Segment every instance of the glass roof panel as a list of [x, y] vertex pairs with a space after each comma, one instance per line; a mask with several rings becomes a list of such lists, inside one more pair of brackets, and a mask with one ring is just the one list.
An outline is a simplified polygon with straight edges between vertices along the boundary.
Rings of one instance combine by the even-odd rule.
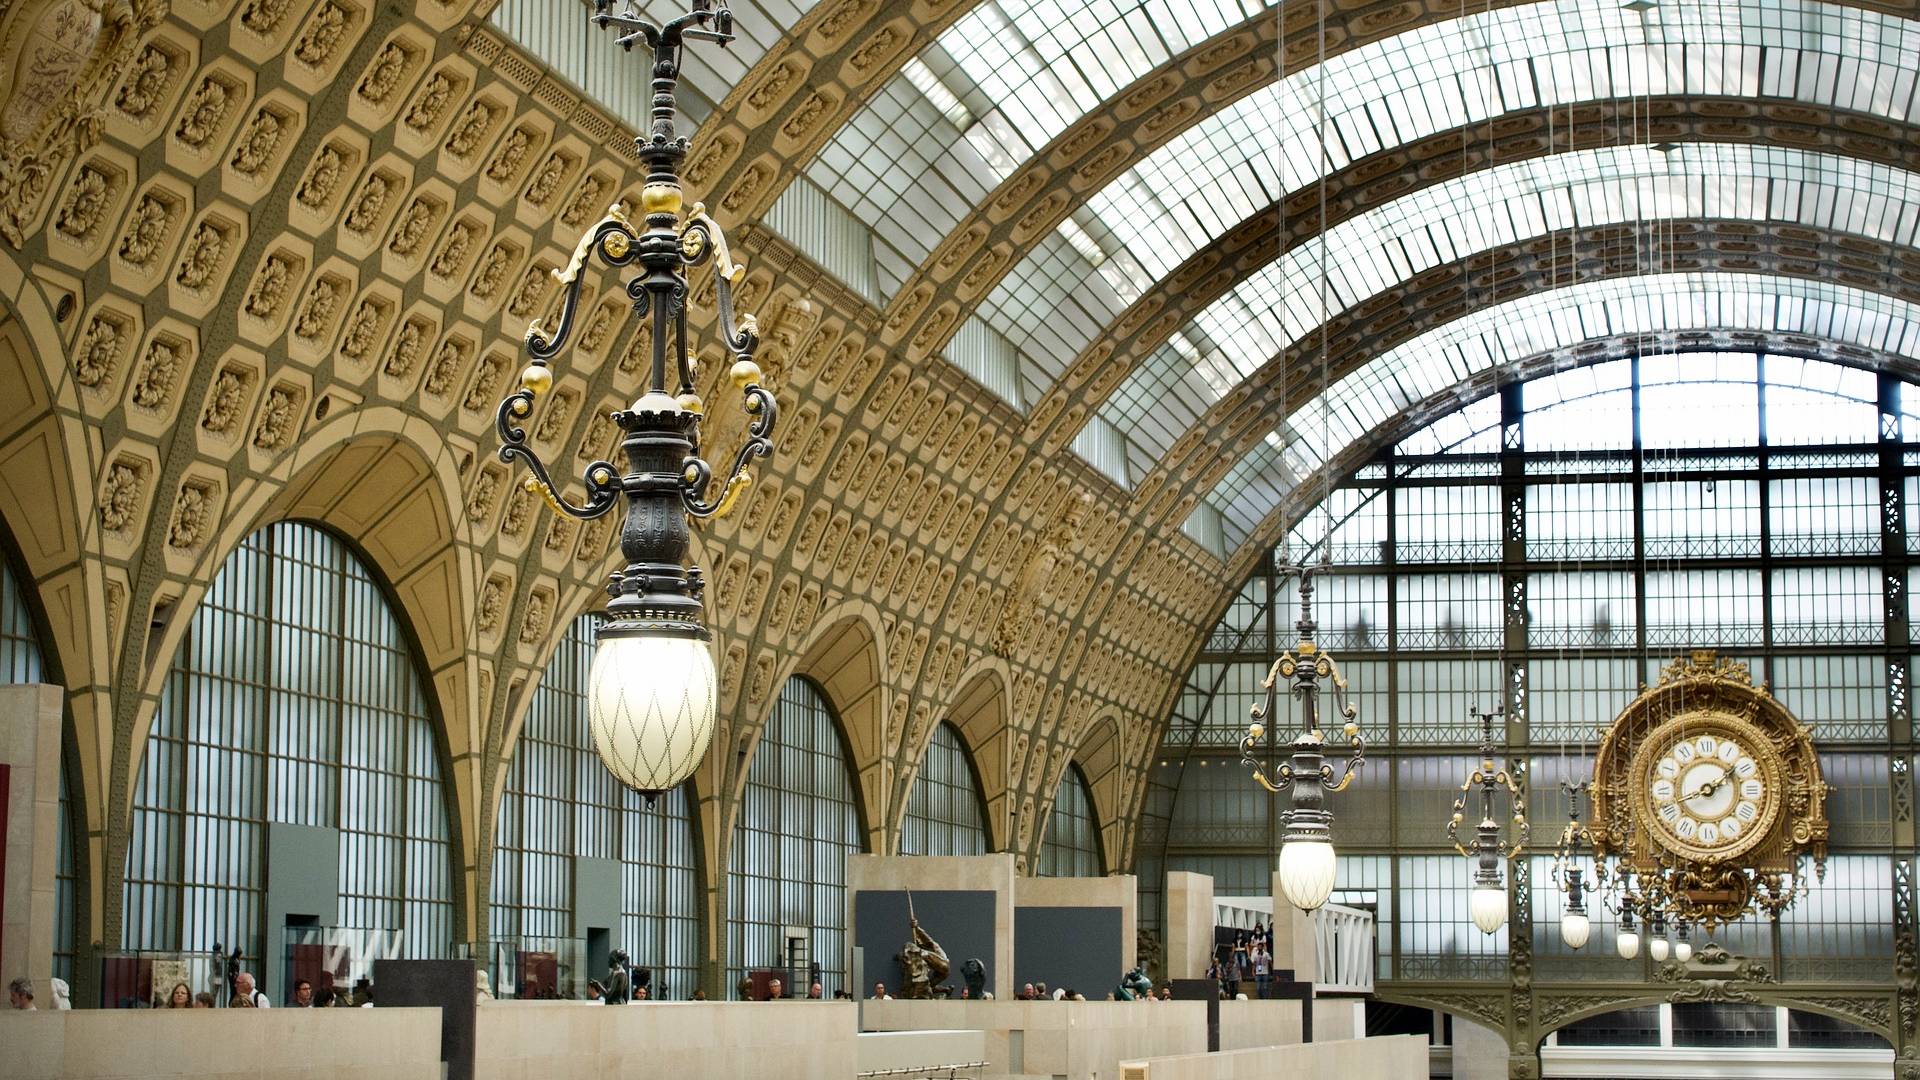
[[[651, 100], [644, 48], [627, 53], [614, 44], [615, 31], [598, 29], [587, 21], [593, 7], [587, 0], [502, 0], [488, 16], [488, 22], [634, 130], [646, 129]], [[729, 5], [735, 14], [735, 39], [724, 48], [703, 41], [683, 49], [679, 105], [687, 128], [679, 133], [690, 136], [693, 124], [703, 121], [764, 56], [814, 5], [814, 0], [738, 0]], [[644, 0], [638, 5], [644, 16], [660, 24], [687, 13], [686, 0]]]
[[[1641, 16], [1617, 7], [1564, 2], [1533, 4], [1483, 13], [1395, 36], [1331, 58], [1324, 67], [1329, 135], [1328, 168], [1337, 170], [1368, 154], [1514, 109], [1641, 94], [1679, 92], [1781, 97], [1920, 123], [1920, 71], [1911, 59], [1920, 48], [1920, 22], [1820, 3], [1759, 0], [1683, 3], [1670, 1]], [[1027, 347], [1028, 361], [1046, 369], [1046, 379], [1028, 375], [1029, 385], [1043, 385], [1058, 377], [1065, 358], [1080, 353], [1135, 295], [1097, 287], [1048, 297], [1061, 314], [1035, 333], [1055, 343], [1052, 351]], [[1280, 84], [1282, 140], [1281, 185], [1288, 191], [1303, 190], [1319, 179], [1316, 114], [1322, 69], [1314, 66]], [[1883, 203], [1857, 199], [1838, 220], [1860, 221], [1860, 231], [1888, 212]], [[1180, 372], [1158, 372], [1141, 378], [1140, 393], [1185, 378]], [[1045, 279], [1045, 267], [1020, 267], [1014, 275]], [[1087, 231], [1075, 220], [1061, 231]], [[1183, 427], [1163, 419], [1159, 427]]]
[[[1920, 244], [1920, 175], [1857, 159], [1784, 147], [1683, 143], [1664, 152], [1643, 146], [1610, 147], [1513, 162], [1428, 187], [1336, 225], [1326, 235], [1326, 310], [1338, 313], [1433, 268], [1491, 248], [1577, 227], [1704, 218], [1789, 222], [1862, 234], [1901, 245]], [[1157, 460], [1211, 405], [1285, 349], [1315, 331], [1321, 320], [1320, 243], [1317, 239], [1292, 250], [1206, 309], [1130, 375], [1099, 412], [1134, 445], [1133, 458]], [[1662, 253], [1650, 247], [1639, 258], [1657, 269]], [[1211, 346], [1197, 351], [1179, 346], [1195, 339]]]
[[[1280, 85], [1272, 84], [1220, 110], [1176, 136], [1091, 197], [1066, 225], [1038, 243], [1000, 282], [980, 306], [982, 317], [1016, 344], [1050, 384], [1104, 326], [1168, 272], [1233, 227], [1274, 205], [1278, 199]], [[1096, 263], [1082, 250], [1089, 242], [1104, 256]]]
[[[1783, 97], [1905, 120], [1920, 120], [1913, 56], [1920, 55], [1920, 23], [1894, 16], [1803, 0], [1667, 0], [1639, 13], [1616, 3], [1557, 0], [1484, 12], [1416, 29], [1344, 53], [1286, 79], [1288, 101], [1314, 103], [1323, 73], [1327, 92], [1328, 166], [1335, 171], [1368, 154], [1511, 110], [1608, 98], [1679, 93]], [[1312, 106], [1281, 114], [1287, 146], [1316, 147], [1318, 119]], [[1282, 162], [1285, 188], [1293, 192], [1319, 179], [1318, 153], [1297, 153]]]
[[[1920, 305], [1827, 282], [1755, 274], [1660, 274], [1584, 283], [1488, 307], [1407, 341], [1338, 381], [1331, 389], [1291, 411], [1285, 471], [1271, 467], [1282, 456], [1274, 443], [1285, 435], [1268, 436], [1214, 488], [1206, 500], [1221, 512], [1229, 548], [1238, 547], [1299, 477], [1342, 449], [1386, 422], [1400, 410], [1484, 370], [1597, 337], [1627, 333], [1693, 329], [1787, 331], [1920, 359]], [[1708, 377], [1719, 377], [1720, 360], [1699, 357]], [[1693, 357], [1675, 362], [1692, 367]]]
[[[1099, 104], [1171, 58], [1271, 8], [1276, 0], [1109, 0], [1075, 3], [1057, 0], [989, 0], [972, 9], [917, 56], [838, 133], [807, 170], [810, 178], [851, 209], [912, 267], [918, 265], [992, 189]], [[896, 273], [886, 284], [889, 296], [904, 278]]]

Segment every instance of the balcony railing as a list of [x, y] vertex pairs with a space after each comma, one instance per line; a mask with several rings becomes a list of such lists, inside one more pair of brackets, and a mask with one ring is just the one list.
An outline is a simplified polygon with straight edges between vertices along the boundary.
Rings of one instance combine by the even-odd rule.
[[[1314, 986], [1315, 994], [1371, 994], [1374, 988], [1375, 968], [1375, 917], [1372, 911], [1335, 904], [1327, 904], [1313, 913], [1319, 977]], [[1245, 930], [1273, 921], [1272, 901], [1267, 898], [1241, 897], [1217, 897], [1214, 904], [1216, 926]]]
[[1375, 966], [1375, 918], [1372, 912], [1329, 903], [1313, 913], [1320, 978], [1316, 984], [1316, 993], [1343, 993], [1370, 994], [1374, 988]]

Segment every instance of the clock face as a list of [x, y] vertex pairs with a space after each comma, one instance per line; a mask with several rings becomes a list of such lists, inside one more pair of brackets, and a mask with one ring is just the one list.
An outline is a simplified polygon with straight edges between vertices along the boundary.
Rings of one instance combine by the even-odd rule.
[[1759, 740], [1730, 726], [1687, 726], [1668, 738], [1650, 741], [1642, 753], [1642, 805], [1648, 828], [1664, 847], [1693, 857], [1716, 861], [1742, 854], [1766, 835], [1779, 811], [1780, 795], [1777, 774]]

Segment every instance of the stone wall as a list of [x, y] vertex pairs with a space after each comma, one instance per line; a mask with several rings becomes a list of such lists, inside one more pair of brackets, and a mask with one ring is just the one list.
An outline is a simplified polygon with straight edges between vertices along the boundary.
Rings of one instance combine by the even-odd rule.
[[528, 1077], [564, 1077], [573, 1080], [635, 1076], [777, 1078], [781, 1080], [848, 1080], [857, 1072], [856, 1005], [843, 1002], [657, 1002], [644, 1005], [599, 1006], [581, 1002], [512, 1002], [483, 1003], [477, 1016], [476, 1080], [521, 1080]]
[[869, 1031], [972, 1029], [986, 1032], [987, 1076], [1067, 1078], [1071, 1080], [1113, 1080], [1120, 1060], [1167, 1055], [1206, 1053], [1206, 1008], [1204, 1002], [1027, 1002], [997, 1001], [895, 1001], [862, 1003], [862, 1026]]
[[1126, 1062], [1122, 1064], [1124, 1080], [1362, 1080], [1423, 1080], [1428, 1076], [1427, 1047], [1423, 1037], [1407, 1035], [1305, 1044], [1291, 1047], [1281, 1052], [1266, 1048], [1207, 1054], [1192, 1054]]
[[440, 1013], [438, 1009], [360, 1009], [232, 1011], [228, 1010], [89, 1010], [0, 1012], [0, 1072], [13, 1080], [259, 1080], [416, 1080], [440, 1075]]

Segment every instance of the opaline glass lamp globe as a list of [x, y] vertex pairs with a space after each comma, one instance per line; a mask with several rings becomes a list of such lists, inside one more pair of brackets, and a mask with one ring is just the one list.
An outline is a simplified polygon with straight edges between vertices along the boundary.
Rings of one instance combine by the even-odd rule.
[[1650, 935], [1648, 942], [1649, 951], [1652, 958], [1655, 962], [1663, 962], [1667, 960], [1670, 950], [1670, 944], [1666, 936], [1656, 935]]
[[1639, 934], [1632, 930], [1623, 930], [1617, 935], [1616, 950], [1621, 959], [1632, 960], [1639, 954], [1640, 946]]
[[1560, 927], [1563, 941], [1569, 948], [1577, 950], [1583, 947], [1590, 938], [1590, 919], [1584, 912], [1569, 911], [1563, 914], [1560, 921]]
[[1683, 940], [1676, 942], [1673, 947], [1673, 954], [1676, 960], [1685, 964], [1691, 960], [1693, 953], [1693, 947], [1689, 941]]
[[1335, 879], [1336, 855], [1332, 843], [1315, 840], [1292, 840], [1282, 846], [1279, 861], [1279, 873], [1281, 888], [1287, 900], [1297, 908], [1308, 911], [1317, 910], [1328, 901]]
[[600, 638], [589, 674], [589, 722], [596, 751], [611, 772], [624, 783], [646, 794], [671, 790], [690, 776], [704, 758], [715, 726], [716, 678], [708, 641], [686, 636], [624, 634]]
[[1507, 894], [1503, 885], [1496, 883], [1481, 883], [1474, 888], [1470, 902], [1470, 913], [1474, 925], [1486, 934], [1495, 933], [1507, 920]]

